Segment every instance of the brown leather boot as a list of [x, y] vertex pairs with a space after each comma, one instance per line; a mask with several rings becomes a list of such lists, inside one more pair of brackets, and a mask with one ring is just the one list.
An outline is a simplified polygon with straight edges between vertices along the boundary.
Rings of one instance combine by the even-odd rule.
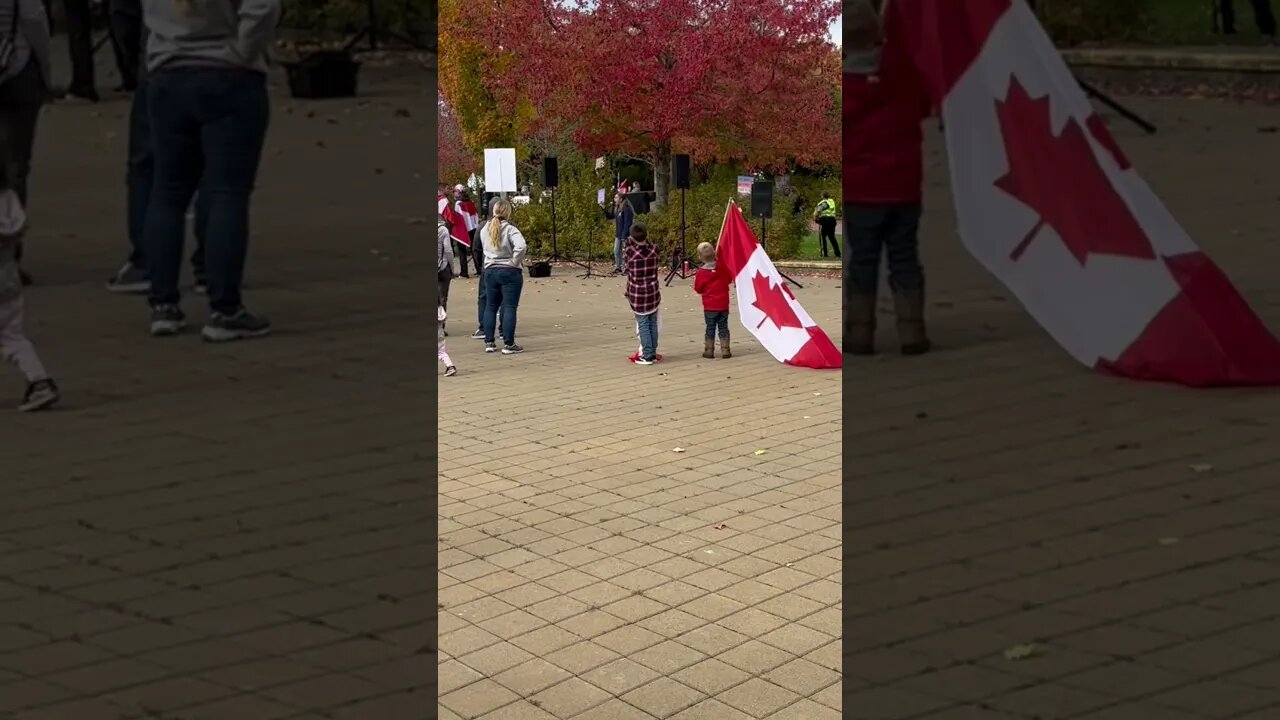
[[849, 296], [848, 305], [845, 309], [845, 323], [842, 343], [844, 353], [855, 355], [874, 355], [874, 340], [876, 325], [876, 294], [856, 293]]
[[930, 351], [931, 345], [926, 333], [924, 314], [924, 288], [922, 284], [914, 289], [905, 291], [894, 291], [894, 301], [897, 318], [897, 328], [902, 355], [910, 356], [921, 355]]
[[731, 358], [732, 356], [730, 345], [730, 341], [727, 337], [720, 340], [722, 354], [722, 358], [727, 359]]
[[704, 351], [702, 355], [703, 358], [710, 359], [714, 358], [714, 351], [715, 343], [714, 339], [705, 339], [704, 344]]

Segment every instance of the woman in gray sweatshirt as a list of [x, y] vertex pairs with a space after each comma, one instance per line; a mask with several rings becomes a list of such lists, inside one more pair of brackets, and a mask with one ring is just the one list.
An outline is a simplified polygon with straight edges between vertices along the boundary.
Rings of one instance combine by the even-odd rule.
[[249, 205], [260, 162], [269, 116], [266, 80], [271, 46], [281, 11], [280, 0], [143, 0], [144, 20], [149, 32], [146, 58], [148, 111], [154, 146], [155, 179], [144, 231], [153, 335], [174, 335], [186, 325], [180, 306], [179, 282], [186, 211], [203, 177], [202, 191], [208, 195], [205, 252], [210, 314], [201, 335], [212, 343], [268, 335], [271, 323], [243, 307], [241, 288], [249, 234]]
[[[485, 352], [497, 352], [495, 330], [500, 326], [504, 345], [501, 352], [508, 355], [523, 352], [523, 348], [515, 342], [516, 316], [523, 285], [522, 269], [527, 248], [523, 235], [510, 221], [514, 208], [508, 200], [498, 200], [493, 206], [491, 219], [479, 229], [475, 240], [483, 245], [484, 259], [484, 271], [481, 277], [486, 296], [486, 306], [482, 321], [485, 343]], [[501, 309], [501, 321], [497, 320]]]

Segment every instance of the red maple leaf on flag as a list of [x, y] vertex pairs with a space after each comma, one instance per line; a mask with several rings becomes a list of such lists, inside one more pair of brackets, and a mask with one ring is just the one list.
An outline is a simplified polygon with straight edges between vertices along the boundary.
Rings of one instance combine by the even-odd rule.
[[784, 327], [793, 327], [800, 328], [804, 327], [787, 299], [791, 294], [788, 288], [782, 282], [774, 286], [770, 277], [763, 275], [758, 269], [751, 279], [755, 298], [752, 304], [767, 316], [757, 325], [757, 329], [763, 326], [766, 321], [771, 321], [780, 330]]
[[[1004, 102], [997, 101], [997, 114], [1009, 164], [1009, 172], [994, 183], [997, 187], [1035, 210], [1041, 219], [1011, 253], [1012, 259], [1018, 260], [1044, 225], [1050, 225], [1082, 267], [1091, 253], [1149, 259], [1156, 257], [1148, 237], [1099, 163], [1082, 127], [1074, 117], [1068, 120], [1060, 133], [1054, 137], [1049, 95], [1032, 99], [1016, 77], [1011, 75], [1009, 91]], [[1114, 153], [1119, 149], [1112, 141], [1102, 144]], [[1122, 166], [1127, 164], [1122, 155], [1116, 158]], [[1095, 135], [1099, 132], [1098, 124], [1092, 124]]]

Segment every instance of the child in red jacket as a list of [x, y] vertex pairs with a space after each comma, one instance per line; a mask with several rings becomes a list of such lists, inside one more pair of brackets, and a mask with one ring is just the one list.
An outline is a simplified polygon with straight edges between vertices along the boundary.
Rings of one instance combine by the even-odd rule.
[[718, 331], [722, 352], [722, 358], [731, 358], [728, 323], [729, 313], [729, 287], [731, 279], [727, 271], [717, 268], [715, 248], [709, 243], [703, 242], [697, 248], [699, 256], [703, 264], [695, 273], [694, 291], [701, 295], [706, 326], [704, 352], [702, 356], [709, 359], [714, 357], [715, 339]]

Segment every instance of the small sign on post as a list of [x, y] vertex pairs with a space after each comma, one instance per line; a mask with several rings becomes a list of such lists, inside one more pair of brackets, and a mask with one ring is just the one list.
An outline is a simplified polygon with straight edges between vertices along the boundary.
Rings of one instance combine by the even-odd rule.
[[486, 148], [484, 152], [485, 164], [484, 174], [486, 191], [493, 193], [517, 192], [516, 161], [515, 148]]
[[751, 188], [756, 179], [752, 176], [738, 176], [737, 181], [737, 194], [740, 196], [746, 197], [751, 195]]

